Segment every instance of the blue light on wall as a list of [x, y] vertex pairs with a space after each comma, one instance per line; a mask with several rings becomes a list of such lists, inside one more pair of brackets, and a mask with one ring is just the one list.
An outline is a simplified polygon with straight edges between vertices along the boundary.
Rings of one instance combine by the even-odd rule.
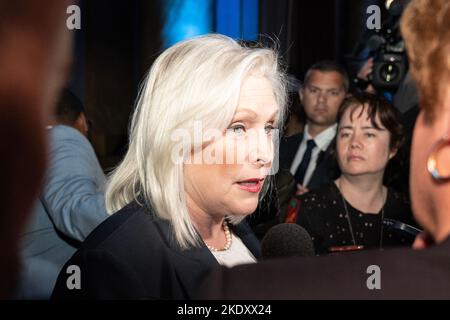
[[259, 24], [259, 0], [216, 0], [216, 32], [224, 34], [236, 39], [253, 40], [258, 40]]
[[242, 29], [243, 39], [248, 40], [257, 40], [259, 32], [259, 11], [258, 0], [242, 0]]
[[163, 15], [164, 23], [162, 33], [163, 47], [166, 48], [182, 40], [194, 37], [195, 36], [213, 32], [213, 17], [212, 13], [213, 9], [213, 0], [163, 0]]
[[251, 40], [258, 40], [259, 24], [259, 0], [161, 0], [163, 12], [162, 13], [163, 21], [162, 40], [164, 49], [179, 41], [203, 34], [214, 32], [224, 34], [236, 39]]

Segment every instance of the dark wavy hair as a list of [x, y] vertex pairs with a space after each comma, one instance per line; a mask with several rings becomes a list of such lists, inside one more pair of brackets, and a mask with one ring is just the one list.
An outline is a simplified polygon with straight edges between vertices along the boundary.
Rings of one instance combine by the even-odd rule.
[[[396, 155], [388, 162], [384, 176], [384, 184], [398, 188], [397, 184], [399, 183], [401, 176], [404, 172], [403, 168], [408, 165], [409, 157], [403, 145], [405, 140], [404, 129], [401, 120], [401, 113], [383, 97], [365, 92], [359, 95], [353, 95], [346, 98], [342, 104], [338, 112], [337, 120], [339, 124], [342, 117], [348, 109], [352, 109], [350, 116], [352, 119], [359, 107], [364, 106], [356, 116], [361, 115], [367, 107], [368, 109], [368, 117], [375, 128], [380, 129], [376, 121], [377, 114], [381, 123], [390, 133], [390, 150], [397, 149]], [[337, 162], [336, 155], [336, 135], [334, 142], [334, 148], [332, 155], [336, 160], [334, 165], [330, 171], [330, 175], [334, 178], [338, 178], [341, 172]]]
[[350, 118], [353, 119], [356, 111], [362, 106], [358, 115], [358, 118], [367, 109], [368, 118], [373, 126], [377, 129], [381, 129], [376, 121], [378, 115], [381, 125], [383, 126], [390, 132], [390, 150], [398, 149], [403, 145], [405, 138], [403, 126], [401, 122], [401, 113], [394, 107], [383, 97], [368, 93], [364, 93], [360, 95], [353, 95], [346, 98], [339, 109], [337, 119], [338, 125], [340, 122], [342, 117], [348, 109], [352, 109], [350, 114]]

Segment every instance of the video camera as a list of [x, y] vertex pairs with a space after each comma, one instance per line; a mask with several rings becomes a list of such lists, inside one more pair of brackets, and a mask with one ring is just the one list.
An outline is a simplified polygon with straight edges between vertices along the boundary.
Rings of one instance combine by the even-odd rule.
[[377, 88], [390, 90], [398, 88], [407, 73], [408, 65], [404, 42], [401, 36], [399, 28], [400, 18], [404, 8], [405, 3], [397, 0], [391, 3], [390, 7], [388, 8], [389, 18], [377, 34], [372, 35], [369, 39], [367, 45], [374, 58], [374, 66], [370, 79], [373, 85]]
[[379, 30], [374, 31], [368, 35], [366, 33], [366, 40], [363, 44], [364, 52], [368, 53], [368, 57], [373, 57], [374, 60], [373, 71], [368, 78], [369, 82], [377, 89], [387, 91], [395, 91], [399, 86], [403, 80], [408, 70], [408, 62], [404, 42], [401, 36], [399, 27], [400, 23], [400, 19], [402, 12], [409, 0], [396, 0], [392, 1], [387, 1], [389, 5], [386, 5], [388, 10], [388, 18]]

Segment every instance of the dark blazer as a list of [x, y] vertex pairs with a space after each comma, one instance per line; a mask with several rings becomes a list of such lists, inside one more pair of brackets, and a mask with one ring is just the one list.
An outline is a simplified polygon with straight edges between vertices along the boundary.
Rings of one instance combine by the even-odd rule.
[[[143, 207], [136, 203], [131, 203], [110, 217], [91, 233], [80, 248], [64, 266], [57, 280], [52, 297], [58, 299], [189, 299], [203, 278], [213, 267], [218, 266], [218, 262], [204, 244], [198, 248], [182, 250], [174, 240], [174, 236], [167, 221], [157, 218], [150, 209]], [[259, 243], [245, 222], [231, 229], [239, 236], [256, 258], [260, 258]], [[81, 281], [81, 289], [68, 289], [66, 283], [72, 273], [67, 273], [67, 268], [71, 265], [76, 265], [80, 267]]]
[[[318, 156], [315, 170], [307, 186], [309, 190], [315, 189], [334, 180], [338, 175], [339, 173], [336, 161], [333, 155], [335, 150], [334, 142], [332, 142], [325, 152], [321, 151]], [[290, 168], [303, 138], [303, 132], [289, 137], [282, 138], [280, 142], [280, 151], [279, 160], [280, 168], [283, 169], [290, 170]]]
[[[254, 300], [265, 299], [450, 299], [450, 236], [441, 244], [425, 250], [400, 249], [381, 251], [372, 251], [349, 253], [338, 256], [300, 258], [290, 258], [268, 261], [264, 261], [254, 265], [242, 265], [229, 269], [221, 268], [214, 271], [204, 284], [204, 290], [199, 297], [213, 299], [250, 299]], [[379, 267], [380, 283], [381, 289], [368, 289], [367, 283], [374, 284], [373, 277], [376, 273], [368, 267], [374, 265]]]

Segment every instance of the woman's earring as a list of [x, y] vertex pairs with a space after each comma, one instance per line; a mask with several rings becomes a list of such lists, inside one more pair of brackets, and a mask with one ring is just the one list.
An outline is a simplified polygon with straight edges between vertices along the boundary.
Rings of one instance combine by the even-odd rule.
[[449, 146], [450, 146], [450, 138], [449, 136], [445, 136], [442, 138], [434, 145], [430, 154], [427, 161], [427, 167], [428, 171], [434, 180], [441, 182], [447, 181], [450, 180], [450, 175], [444, 176], [439, 172], [438, 166], [438, 162], [437, 158], [438, 154], [444, 147]]

